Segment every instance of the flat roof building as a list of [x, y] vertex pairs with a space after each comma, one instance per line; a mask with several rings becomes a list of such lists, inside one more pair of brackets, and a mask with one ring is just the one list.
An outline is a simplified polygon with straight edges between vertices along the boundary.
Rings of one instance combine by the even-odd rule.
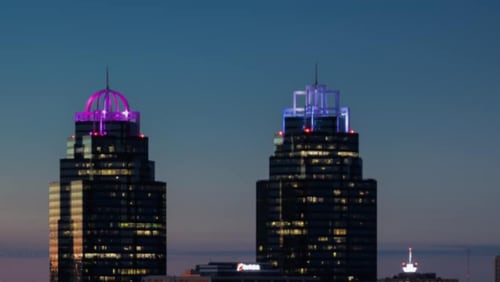
[[442, 278], [437, 276], [436, 273], [421, 273], [417, 272], [418, 266], [418, 262], [412, 260], [412, 248], [409, 248], [409, 257], [408, 262], [402, 262], [402, 268], [403, 272], [399, 273], [399, 274], [392, 277], [383, 278], [378, 280], [378, 282], [459, 282], [459, 280], [457, 279]]
[[189, 276], [148, 276], [142, 278], [141, 282], [212, 282], [212, 279], [209, 277]]
[[184, 276], [152, 276], [144, 277], [142, 282], [317, 282], [320, 280], [312, 277], [300, 276], [283, 276], [282, 272], [278, 269], [273, 268], [271, 264], [263, 263], [220, 262], [210, 262], [207, 264], [203, 264], [197, 265]]

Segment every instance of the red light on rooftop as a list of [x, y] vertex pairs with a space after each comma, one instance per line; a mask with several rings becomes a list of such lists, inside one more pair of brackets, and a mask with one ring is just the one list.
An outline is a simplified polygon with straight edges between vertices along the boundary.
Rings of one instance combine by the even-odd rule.
[[144, 134], [140, 134], [139, 137], [141, 138], [145, 138], [145, 135]]
[[351, 131], [350, 129], [348, 133], [350, 134], [354, 134], [355, 132], [355, 131], [351, 129]]
[[279, 131], [278, 134], [279, 136], [283, 136], [283, 131]]
[[306, 133], [310, 133], [312, 130], [309, 128], [305, 128], [304, 131]]

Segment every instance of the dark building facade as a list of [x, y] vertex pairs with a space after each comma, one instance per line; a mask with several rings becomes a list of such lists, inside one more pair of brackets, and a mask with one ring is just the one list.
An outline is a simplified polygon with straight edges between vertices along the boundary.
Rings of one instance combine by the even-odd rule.
[[399, 273], [399, 274], [393, 277], [376, 280], [379, 282], [459, 282], [459, 279], [451, 278], [443, 278], [439, 277], [434, 273]]
[[495, 281], [496, 282], [500, 282], [500, 256], [496, 256], [495, 259], [495, 263], [494, 261], [495, 266], [495, 270], [494, 274], [495, 278], [494, 277]]
[[320, 281], [316, 278], [304, 276], [283, 276], [280, 270], [273, 268], [269, 263], [258, 263], [218, 262], [210, 262], [207, 264], [196, 265], [196, 267], [188, 272], [183, 276], [163, 276], [148, 276], [143, 278], [142, 282], [199, 282], [316, 282]]
[[293, 108], [284, 110], [283, 119], [283, 128], [274, 138], [275, 150], [269, 161], [269, 179], [257, 181], [257, 215], [256, 250], [258, 262], [267, 262], [282, 270], [285, 275], [302, 275], [319, 277], [324, 281], [359, 281], [374, 282], [377, 277], [377, 184], [375, 180], [362, 178], [362, 161], [359, 155], [359, 135], [349, 128], [349, 108], [339, 106], [339, 91], [328, 90], [326, 86], [316, 84], [306, 86], [305, 91], [294, 91]]
[[90, 96], [85, 111], [76, 113], [74, 135], [67, 139], [67, 156], [60, 160], [60, 178], [58, 182], [51, 183], [49, 191], [49, 226], [50, 282], [99, 281], [140, 281], [143, 275], [166, 275], [166, 183], [155, 181], [154, 162], [148, 159], [148, 138], [140, 132], [140, 114], [130, 110], [127, 100], [122, 94], [108, 87]]
[[252, 263], [220, 262], [211, 262], [207, 264], [198, 265], [191, 271], [191, 275], [199, 275], [202, 277], [211, 277], [212, 282], [316, 282], [319, 280], [313, 277], [299, 276], [286, 276], [282, 274], [280, 270], [273, 268], [271, 264], [267, 263]]

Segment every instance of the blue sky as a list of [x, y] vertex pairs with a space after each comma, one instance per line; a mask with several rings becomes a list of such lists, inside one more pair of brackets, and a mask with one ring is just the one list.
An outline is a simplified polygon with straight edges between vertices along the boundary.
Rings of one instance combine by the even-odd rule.
[[500, 245], [499, 200], [500, 114], [497, 109], [500, 104], [500, 3], [493, 1], [245, 1], [105, 1], [38, 2], [19, 1], [0, 4], [0, 113], [4, 135], [0, 147], [0, 252], [25, 251], [45, 252], [47, 248], [48, 182], [58, 179], [58, 159], [65, 155], [65, 139], [73, 133], [73, 112], [82, 111], [89, 96], [105, 86], [105, 67], [109, 64], [111, 88], [126, 94], [132, 109], [142, 112], [142, 130], [150, 139], [150, 156], [156, 163], [157, 179], [168, 182], [168, 248], [177, 251], [252, 250], [255, 238], [255, 182], [268, 176], [268, 158], [272, 153], [272, 136], [280, 127], [282, 110], [292, 104], [292, 92], [314, 81], [314, 63], [319, 62], [319, 81], [341, 91], [341, 103], [351, 107], [351, 125], [359, 132], [365, 177], [379, 180], [379, 246], [438, 245]]

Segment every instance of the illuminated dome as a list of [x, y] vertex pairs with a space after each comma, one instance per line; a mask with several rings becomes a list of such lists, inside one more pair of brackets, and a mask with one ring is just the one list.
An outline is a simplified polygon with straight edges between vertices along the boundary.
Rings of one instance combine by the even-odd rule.
[[117, 91], [110, 89], [108, 86], [107, 88], [99, 91], [91, 95], [86, 104], [85, 112], [75, 112], [75, 122], [99, 122], [99, 135], [106, 135], [105, 126], [105, 122], [133, 122], [139, 124], [140, 112], [131, 111], [127, 100], [124, 95]]
[[108, 89], [101, 90], [91, 95], [87, 102], [85, 112], [89, 112], [103, 110], [107, 112], [119, 112], [130, 111], [128, 102], [124, 95], [117, 91], [106, 88]]

